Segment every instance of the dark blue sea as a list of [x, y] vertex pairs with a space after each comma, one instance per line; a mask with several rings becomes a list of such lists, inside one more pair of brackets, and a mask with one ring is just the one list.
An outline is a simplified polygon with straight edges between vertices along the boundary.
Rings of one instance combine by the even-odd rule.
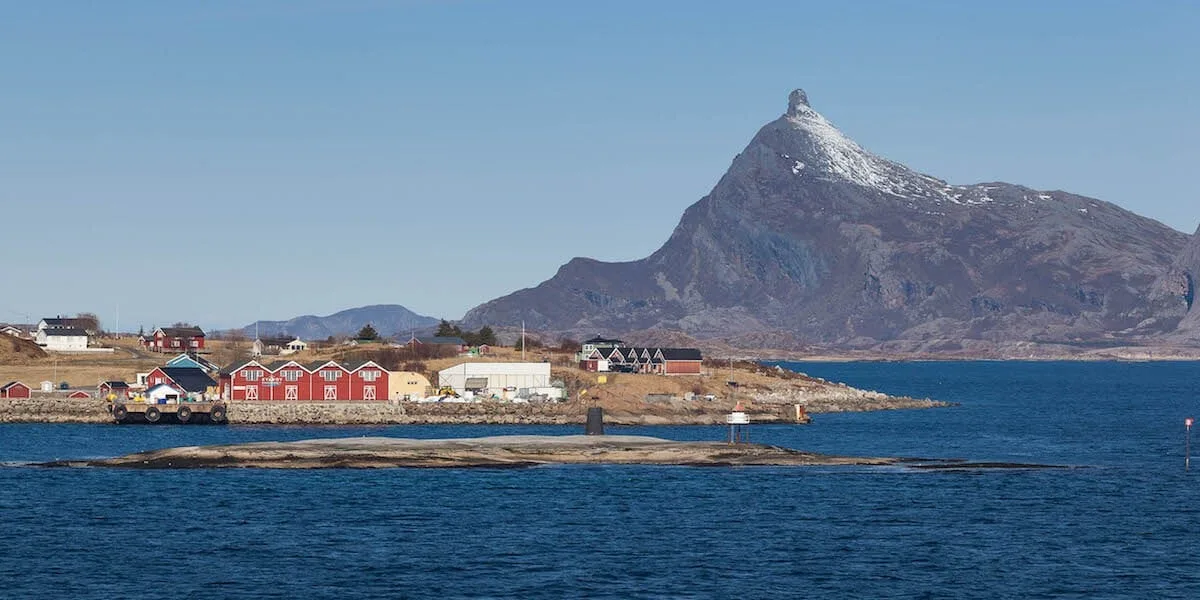
[[[945, 409], [817, 416], [810, 426], [753, 426], [754, 440], [827, 453], [928, 457], [1070, 465], [1070, 470], [979, 470], [932, 472], [901, 468], [703, 468], [632, 466], [568, 466], [513, 470], [139, 471], [0, 467], [0, 598], [814, 598], [1200, 598], [1200, 463], [1184, 471], [1184, 417], [1200, 414], [1200, 363], [948, 363], [793, 363], [796, 370], [861, 387], [960, 403]], [[458, 437], [512, 433], [569, 434], [577, 427], [433, 427], [327, 428], [39, 425], [0, 425], [0, 462], [108, 456], [169, 446], [340, 436]], [[681, 439], [721, 439], [725, 432], [715, 427], [612, 428], [608, 431]]]

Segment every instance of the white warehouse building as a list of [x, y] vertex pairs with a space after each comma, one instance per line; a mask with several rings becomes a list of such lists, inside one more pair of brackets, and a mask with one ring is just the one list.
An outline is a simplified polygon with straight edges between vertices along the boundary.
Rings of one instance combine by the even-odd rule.
[[532, 395], [546, 395], [552, 398], [561, 398], [561, 388], [551, 387], [551, 363], [519, 363], [467, 362], [439, 371], [438, 382], [439, 387], [449, 387], [458, 393], [503, 398], [526, 398]]

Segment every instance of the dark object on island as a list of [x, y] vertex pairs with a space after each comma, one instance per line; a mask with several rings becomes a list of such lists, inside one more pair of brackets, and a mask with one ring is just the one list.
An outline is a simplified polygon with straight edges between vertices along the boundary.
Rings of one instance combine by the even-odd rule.
[[587, 417], [585, 429], [586, 435], [604, 435], [603, 414], [603, 407], [589, 407], [587, 413]]

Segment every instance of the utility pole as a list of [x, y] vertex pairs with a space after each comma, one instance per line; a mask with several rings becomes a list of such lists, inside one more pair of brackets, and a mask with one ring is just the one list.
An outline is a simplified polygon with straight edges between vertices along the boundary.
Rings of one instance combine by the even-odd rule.
[[730, 364], [730, 377], [727, 383], [731, 390], [730, 395], [730, 399], [732, 403], [735, 399], [736, 390], [737, 386], [737, 383], [734, 376], [733, 361], [732, 356], [729, 360]]
[[525, 339], [526, 335], [525, 328], [525, 322], [522, 321], [521, 343], [522, 353], [522, 362], [525, 362], [526, 358], [526, 343]]

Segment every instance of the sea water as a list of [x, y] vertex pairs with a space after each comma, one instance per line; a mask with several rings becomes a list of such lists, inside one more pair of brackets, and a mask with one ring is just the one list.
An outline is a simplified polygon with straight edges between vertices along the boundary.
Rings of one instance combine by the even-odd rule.
[[[810, 426], [750, 426], [752, 440], [837, 454], [925, 457], [1065, 465], [1070, 469], [927, 471], [893, 467], [713, 468], [638, 466], [556, 466], [517, 470], [207, 470], [147, 471], [31, 468], [24, 463], [65, 458], [101, 457], [170, 446], [341, 436], [465, 437], [482, 435], [579, 433], [580, 427], [453, 426], [331, 427], [0, 425], [0, 493], [0, 598], [1032, 598], [1200, 598], [1200, 464], [1184, 472], [1184, 416], [1200, 415], [1200, 363], [788, 363], [792, 369], [865, 388], [959, 403], [944, 409], [818, 415]], [[609, 427], [607, 431], [684, 440], [722, 440], [720, 427]]]

